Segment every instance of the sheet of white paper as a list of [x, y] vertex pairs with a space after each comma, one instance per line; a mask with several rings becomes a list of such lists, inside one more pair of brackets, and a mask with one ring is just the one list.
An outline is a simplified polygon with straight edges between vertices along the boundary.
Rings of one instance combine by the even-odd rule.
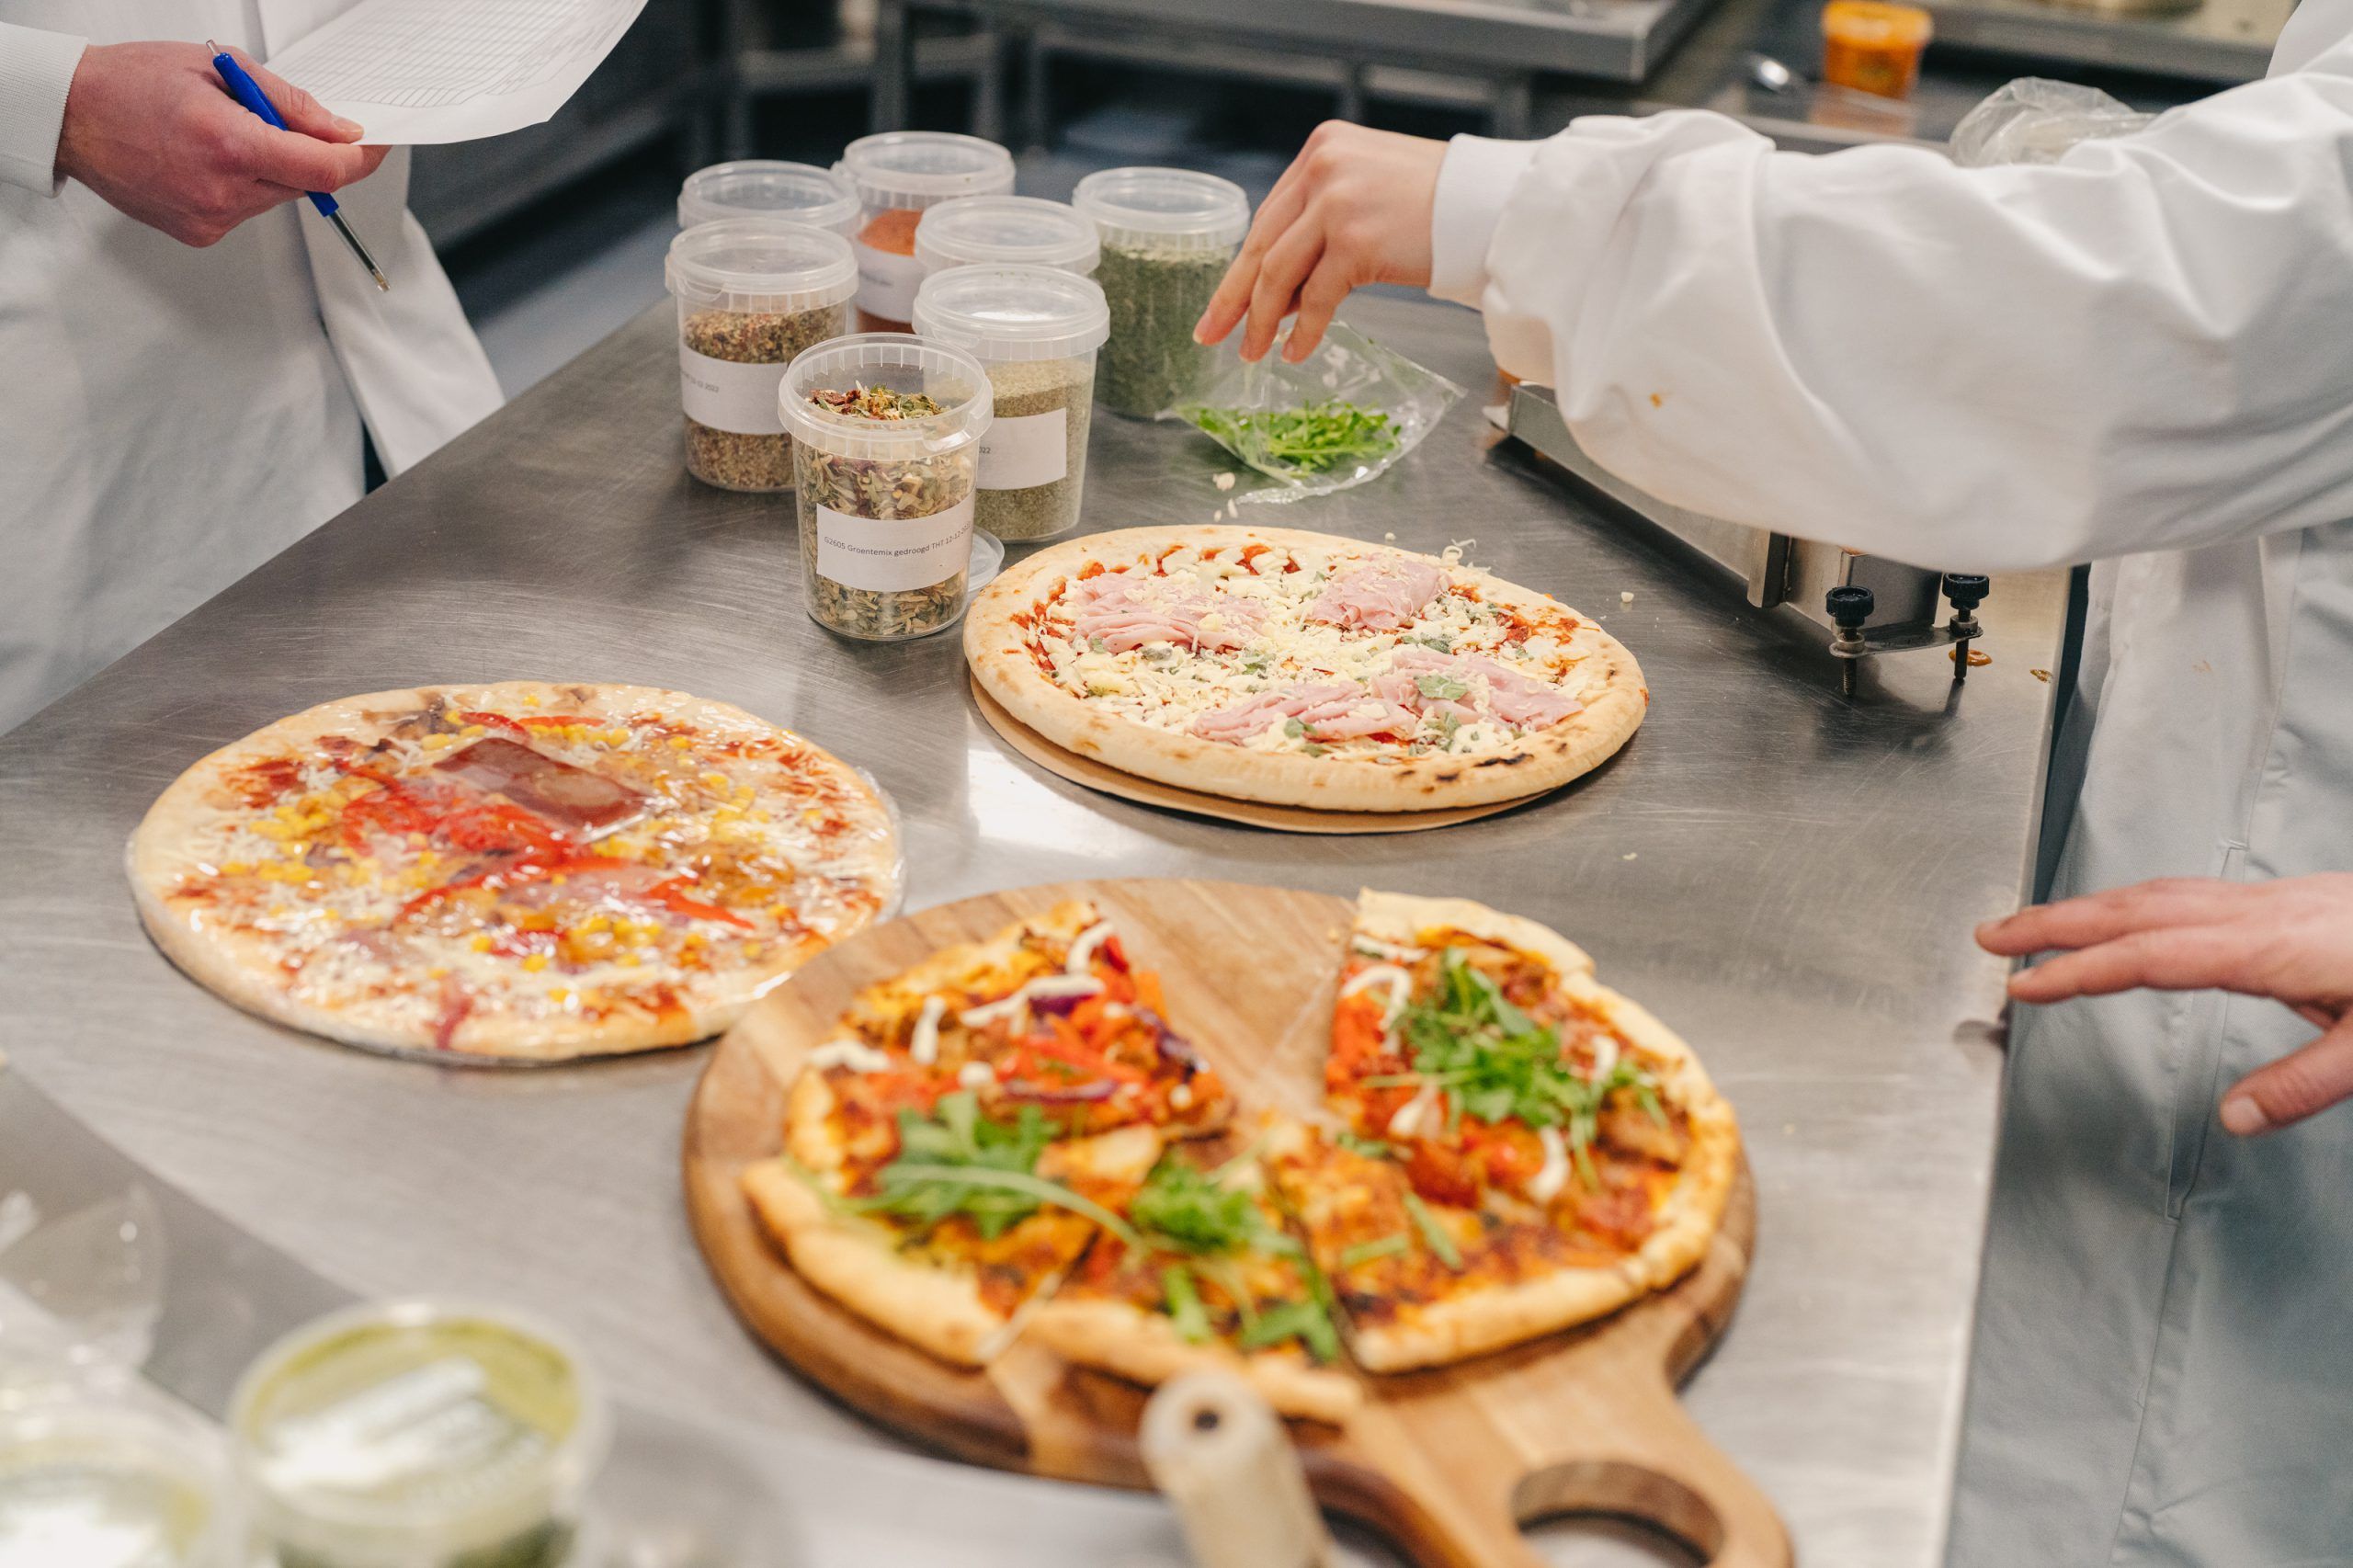
[[267, 62], [272, 71], [313, 93], [335, 113], [363, 124], [369, 143], [443, 143], [498, 135], [546, 120], [574, 93], [641, 12], [645, 0], [365, 0]]

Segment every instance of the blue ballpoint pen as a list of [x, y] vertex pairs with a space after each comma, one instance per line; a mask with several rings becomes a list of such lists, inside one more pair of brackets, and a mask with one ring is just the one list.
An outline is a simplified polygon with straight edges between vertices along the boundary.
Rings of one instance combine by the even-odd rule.
[[[206, 47], [213, 52], [212, 63], [227, 89], [242, 105], [277, 129], [286, 130], [283, 120], [260, 87], [229, 53], [209, 40]], [[340, 211], [338, 203], [326, 192], [306, 192], [315, 210], [332, 223], [355, 256], [368, 270], [381, 290], [390, 291], [389, 280]]]

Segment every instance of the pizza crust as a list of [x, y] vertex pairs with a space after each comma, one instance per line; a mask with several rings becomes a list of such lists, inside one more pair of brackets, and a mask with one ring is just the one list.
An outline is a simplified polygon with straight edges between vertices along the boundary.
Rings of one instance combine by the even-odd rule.
[[[542, 1062], [680, 1046], [725, 1029], [748, 1006], [841, 936], [776, 944], [767, 959], [711, 978], [709, 987], [682, 994], [676, 1012], [625, 1017], [543, 1019], [503, 1028], [488, 1016], [466, 1019], [458, 1047], [445, 1051], [412, 1022], [317, 1003], [288, 994], [279, 966], [259, 940], [240, 933], [207, 931], [167, 896], [201, 862], [188, 851], [232, 773], [244, 764], [309, 747], [325, 734], [368, 729], [376, 716], [410, 712], [443, 697], [456, 706], [494, 710], [537, 704], [556, 711], [625, 713], [652, 707], [707, 731], [744, 729], [792, 733], [733, 706], [664, 688], [613, 684], [517, 681], [483, 685], [389, 689], [324, 703], [273, 723], [209, 755], [187, 768], [151, 806], [126, 846], [126, 869], [142, 923], [160, 951], [189, 978], [238, 1007], [273, 1022], [362, 1048], [443, 1062], [472, 1057], [508, 1062]], [[885, 913], [896, 904], [899, 883], [897, 827], [887, 804], [865, 778], [830, 754], [795, 736], [863, 808], [858, 825], [879, 838], [871, 867]]]
[[[1390, 551], [1442, 565], [1436, 558], [1303, 530], [1209, 526], [1131, 528], [1086, 536], [1048, 548], [1006, 571], [977, 597], [966, 617], [965, 653], [975, 676], [993, 698], [1018, 721], [1061, 746], [1131, 773], [1187, 790], [1239, 799], [1328, 810], [1392, 812], [1452, 808], [1519, 799], [1556, 789], [1602, 764], [1630, 739], [1646, 713], [1649, 693], [1631, 652], [1583, 616], [1577, 638], [1591, 673], [1577, 696], [1585, 710], [1555, 725], [1521, 736], [1517, 748], [1475, 758], [1441, 754], [1387, 762], [1262, 752], [1150, 727], [1099, 710], [1048, 679], [1027, 651], [1023, 617], [1059, 578], [1074, 578], [1088, 562], [1123, 562], [1148, 558], [1175, 546], [1208, 550], [1263, 541], [1276, 548]], [[1484, 600], [1512, 607], [1562, 608], [1548, 597], [1491, 577], [1480, 588]]]
[[1294, 1352], [1241, 1352], [1222, 1344], [1195, 1344], [1183, 1338], [1165, 1317], [1141, 1310], [1124, 1301], [1060, 1298], [1043, 1306], [1029, 1322], [1026, 1333], [1067, 1359], [1151, 1387], [1189, 1371], [1218, 1369], [1243, 1376], [1279, 1414], [1341, 1425], [1363, 1402], [1362, 1385], [1342, 1369], [1317, 1367]]
[[1453, 930], [1540, 956], [1563, 976], [1591, 975], [1595, 963], [1585, 951], [1540, 923], [1497, 910], [1468, 899], [1423, 897], [1367, 889], [1359, 890], [1354, 932], [1399, 946], [1424, 947], [1423, 933], [1435, 929]]

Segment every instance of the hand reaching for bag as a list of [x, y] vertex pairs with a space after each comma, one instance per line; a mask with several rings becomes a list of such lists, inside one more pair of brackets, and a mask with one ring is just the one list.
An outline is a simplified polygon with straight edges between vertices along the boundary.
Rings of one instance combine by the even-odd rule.
[[278, 131], [238, 104], [222, 85], [203, 45], [174, 42], [133, 42], [85, 49], [70, 85], [57, 157], [57, 173], [82, 181], [116, 209], [192, 246], [210, 246], [246, 220], [312, 190], [332, 192], [375, 171], [390, 149], [355, 145], [362, 127], [330, 115], [313, 97], [232, 51], [276, 108], [289, 129]]
[[2243, 1078], [2223, 1096], [2220, 1120], [2234, 1134], [2252, 1135], [2291, 1124], [2353, 1096], [2353, 873], [2311, 875], [2254, 884], [2197, 880], [2157, 881], [2027, 909], [1979, 927], [1976, 939], [1990, 951], [2014, 957], [2055, 950], [2062, 955], [2012, 975], [2008, 993], [2018, 1001], [2043, 1004], [2138, 988], [2187, 990], [2216, 988], [2279, 1001], [2324, 1031], [2316, 1040]]
[[1377, 282], [1428, 285], [1432, 261], [1431, 222], [1438, 175], [1447, 143], [1334, 121], [1320, 125], [1260, 207], [1246, 239], [1195, 330], [1198, 342], [1220, 343], [1247, 316], [1240, 357], [1254, 363], [1268, 352], [1281, 321], [1295, 312], [1298, 318], [1285, 348], [1285, 358], [1298, 363], [1314, 350], [1340, 304], [1356, 286]]

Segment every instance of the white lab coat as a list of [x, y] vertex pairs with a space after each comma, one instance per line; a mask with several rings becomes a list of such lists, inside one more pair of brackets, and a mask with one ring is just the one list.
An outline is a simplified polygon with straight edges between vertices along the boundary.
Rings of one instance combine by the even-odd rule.
[[[1684, 507], [1952, 569], [1995, 571], [2096, 560], [2080, 699], [2060, 744], [2053, 787], [2075, 793], [2056, 890], [2063, 895], [2169, 874], [2260, 879], [2353, 867], [2353, 0], [2304, 0], [2265, 79], [2166, 114], [2136, 136], [2077, 146], [2054, 166], [1963, 171], [1918, 148], [1787, 155], [1727, 119], [1700, 112], [1583, 120], [1541, 144], [1458, 141], [1439, 176], [1433, 291], [1482, 307], [1504, 368], [1556, 385], [1569, 426], [1586, 451], [1623, 477]], [[2219, 1088], [2313, 1033], [2274, 1003], [2142, 993], [2025, 1013], [2013, 1036], [1950, 1549], [1957, 1568], [2258, 1568], [2353, 1563], [2353, 1108], [2251, 1142], [2218, 1130]]]
[[496, 381], [421, 230], [405, 210], [406, 152], [337, 198], [393, 284], [381, 294], [325, 222], [300, 200], [246, 223], [210, 249], [190, 249], [121, 215], [80, 184], [58, 184], [51, 173], [65, 97], [84, 42], [211, 39], [265, 59], [347, 6], [351, 0], [0, 0], [0, 731], [8, 727], [351, 504], [360, 495], [363, 422], [388, 472], [398, 472], [497, 406]]

